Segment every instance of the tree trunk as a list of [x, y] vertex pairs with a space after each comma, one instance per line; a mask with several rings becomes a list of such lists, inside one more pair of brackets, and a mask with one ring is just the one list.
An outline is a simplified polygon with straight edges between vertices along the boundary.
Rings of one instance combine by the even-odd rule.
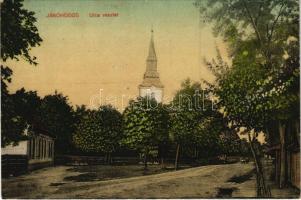
[[147, 170], [147, 159], [148, 155], [147, 154], [149, 153], [145, 153], [144, 158], [144, 170]]
[[108, 165], [111, 165], [112, 161], [111, 163], [112, 160], [111, 153], [108, 153]]
[[105, 156], [104, 161], [106, 165], [108, 162], [108, 153], [105, 153]]
[[271, 195], [269, 188], [266, 186], [262, 170], [262, 167], [259, 160], [254, 148], [253, 144], [254, 140], [252, 139], [251, 138], [250, 133], [248, 133], [248, 136], [250, 144], [251, 151], [253, 156], [256, 169], [256, 173], [257, 189], [257, 197], [270, 197]]
[[177, 170], [178, 166], [179, 152], [180, 148], [180, 144], [177, 144], [176, 156], [175, 161], [175, 170]]
[[299, 147], [300, 143], [300, 126], [299, 122], [300, 124], [299, 120], [295, 120], [294, 124], [295, 128], [294, 132], [295, 132], [296, 143], [297, 143]]
[[279, 127], [280, 145], [280, 171], [279, 186], [280, 188], [284, 188], [286, 185], [286, 174], [287, 170], [286, 163], [286, 146], [285, 135], [285, 131], [286, 125], [280, 122], [279, 123]]
[[110, 162], [109, 160], [111, 166], [112, 162], [112, 153], [110, 153]]
[[165, 166], [164, 159], [165, 158], [161, 157], [161, 169], [165, 169]]

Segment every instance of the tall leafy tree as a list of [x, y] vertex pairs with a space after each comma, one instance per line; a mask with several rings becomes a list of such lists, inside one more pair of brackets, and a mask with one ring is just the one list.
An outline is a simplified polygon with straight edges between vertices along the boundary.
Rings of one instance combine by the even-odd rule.
[[38, 96], [36, 91], [27, 91], [23, 88], [21, 88], [11, 95], [15, 105], [15, 111], [25, 120], [27, 124], [31, 126], [35, 124], [37, 120], [38, 114], [39, 109], [41, 105], [41, 98]]
[[[255, 137], [259, 130], [267, 131], [267, 125], [274, 121], [279, 122], [280, 139], [283, 151], [285, 144], [281, 138], [285, 138], [285, 124], [296, 116], [293, 108], [298, 108], [299, 94], [298, 84], [299, 76], [299, 56], [295, 53], [299, 51], [294, 43], [299, 41], [299, 3], [295, 0], [281, 1], [283, 0], [265, 1], [237, 0], [229, 1], [223, 1], [216, 0], [212, 1], [202, 1], [197, 3], [204, 18], [214, 23], [214, 30], [217, 35], [221, 35], [228, 43], [233, 60], [230, 72], [220, 70], [223, 64], [219, 63], [214, 67], [209, 63], [211, 69], [216, 68], [222, 75], [217, 76], [217, 82], [221, 87], [217, 89], [217, 94], [220, 99], [220, 105], [224, 108], [228, 118], [232, 119], [232, 124], [237, 127], [242, 126], [247, 128], [247, 133], [255, 129]], [[258, 196], [266, 196], [270, 195], [264, 185], [264, 179], [259, 177], [258, 182], [259, 189]], [[249, 137], [252, 153], [256, 156], [253, 146], [256, 141], [256, 137], [251, 138], [249, 133]], [[283, 177], [280, 184], [282, 186], [285, 181], [284, 177], [285, 165], [281, 169]], [[282, 152], [282, 163], [284, 163], [285, 157], [285, 152]], [[261, 169], [257, 169], [258, 175], [261, 174]], [[257, 162], [257, 168], [260, 167], [260, 163]]]
[[74, 119], [76, 124], [79, 124], [82, 119], [83, 118], [87, 116], [87, 115], [92, 111], [85, 106], [86, 105], [81, 105], [79, 106], [77, 105], [74, 110]]
[[210, 99], [209, 101], [208, 93], [204, 91], [201, 87], [200, 83], [193, 83], [188, 79], [182, 83], [181, 88], [176, 94], [172, 102], [171, 106], [170, 133], [171, 137], [177, 145], [176, 149], [175, 168], [177, 170], [179, 157], [181, 146], [190, 146], [194, 148], [201, 144], [199, 140], [201, 138], [200, 134], [204, 133], [200, 130], [206, 130], [199, 127], [203, 126], [201, 124], [205, 118], [205, 116], [210, 116], [212, 111], [212, 105]]
[[155, 99], [149, 97], [141, 98], [140, 97], [135, 101], [131, 101], [129, 105], [125, 110], [123, 114], [123, 128], [125, 136], [123, 143], [133, 149], [140, 151], [144, 156], [144, 164], [146, 170], [147, 168], [147, 163], [149, 155], [158, 153], [158, 146], [164, 144], [164, 142], [168, 140], [168, 112], [164, 108], [162, 104], [158, 104]]
[[122, 118], [121, 113], [110, 105], [102, 106], [97, 110], [93, 110], [87, 111], [85, 115], [83, 115], [79, 123], [76, 128], [75, 134], [73, 136], [73, 141], [78, 148], [86, 152], [101, 153], [105, 153], [106, 157], [106, 162], [110, 164], [111, 162], [111, 155], [120, 145], [121, 139], [123, 138], [122, 127]]
[[25, 59], [28, 63], [36, 65], [37, 64], [35, 56], [30, 56], [29, 52], [31, 49], [31, 47], [39, 46], [42, 41], [37, 28], [35, 24], [37, 20], [34, 15], [35, 13], [27, 10], [23, 8], [23, 0], [4, 0], [1, 4], [1, 57], [5, 62], [8, 58], [12, 59], [19, 60], [20, 57]]
[[241, 54], [245, 52], [249, 53], [249, 58], [256, 56], [257, 63], [261, 63], [268, 68], [277, 68], [283, 62], [282, 57], [287, 48], [286, 42], [288, 38], [292, 36], [298, 38], [299, 11], [299, 2], [296, 0], [284, 0], [263, 1], [241, 0], [220, 0], [202, 1], [200, 0], [195, 3], [199, 6], [202, 17], [206, 22], [210, 22], [214, 24], [214, 33], [217, 35], [223, 36], [231, 47], [230, 51], [232, 55]]
[[213, 156], [223, 155], [225, 159], [225, 163], [227, 160], [227, 156], [233, 155], [237, 155], [239, 151], [240, 147], [240, 140], [238, 134], [234, 130], [229, 127], [228, 122], [223, 116], [223, 114], [216, 110], [212, 110], [210, 115], [204, 115], [202, 121], [199, 125], [197, 131], [198, 129], [198, 147], [203, 155], [208, 157]]
[[[42, 40], [35, 25], [36, 19], [34, 16], [34, 12], [23, 9], [23, 0], [4, 0], [1, 4], [1, 53], [1, 59], [4, 61], [11, 59], [19, 60], [19, 58], [24, 58], [28, 63], [36, 65], [36, 57], [30, 56], [29, 52], [31, 48], [40, 45]], [[12, 143], [17, 144], [19, 140], [24, 139], [23, 131], [26, 127], [25, 123], [15, 111], [15, 106], [6, 86], [11, 82], [12, 70], [7, 66], [1, 65], [1, 119], [2, 123], [1, 130], [2, 147]]]
[[26, 137], [23, 133], [26, 127], [26, 123], [22, 117], [16, 112], [15, 103], [11, 95], [8, 91], [7, 85], [11, 82], [11, 78], [12, 70], [7, 67], [1, 66], [1, 146], [4, 147], [10, 144], [16, 145], [21, 140], [26, 139]]
[[254, 157], [257, 175], [257, 191], [258, 196], [270, 196], [269, 189], [266, 187], [262, 169], [258, 155], [255, 150], [256, 139], [260, 131], [262, 131], [270, 113], [266, 106], [265, 106], [268, 99], [263, 97], [263, 91], [258, 88], [258, 83], [266, 79], [266, 73], [267, 69], [261, 67], [255, 63], [249, 61], [247, 54], [235, 57], [231, 69], [228, 66], [222, 59], [220, 54], [215, 62], [207, 63], [208, 66], [216, 76], [216, 81], [215, 85], [211, 85], [213, 90], [219, 101], [217, 105], [222, 112], [229, 123], [230, 127], [239, 131], [242, 126], [246, 129], [243, 133], [247, 134], [253, 157]]
[[221, 154], [222, 152], [220, 141], [221, 127], [216, 123], [214, 118], [210, 117], [203, 117], [202, 121], [199, 124], [196, 129], [194, 139], [195, 137], [195, 146], [203, 158], [208, 158], [216, 156]]
[[58, 153], [67, 153], [71, 150], [72, 144], [72, 134], [75, 128], [74, 121], [74, 117], [73, 113], [72, 106], [69, 105], [68, 98], [62, 94], [57, 92], [51, 95], [47, 95], [43, 98], [40, 106], [38, 112], [38, 120], [36, 124], [42, 129], [56, 138], [55, 143], [55, 151]]

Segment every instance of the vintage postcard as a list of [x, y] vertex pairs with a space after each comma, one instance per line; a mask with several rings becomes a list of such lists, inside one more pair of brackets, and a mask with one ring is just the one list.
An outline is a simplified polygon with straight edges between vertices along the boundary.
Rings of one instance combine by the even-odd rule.
[[255, 198], [300, 198], [300, 188], [300, 15], [299, 0], [0, 0], [1, 24], [1, 198], [9, 199], [116, 199]]

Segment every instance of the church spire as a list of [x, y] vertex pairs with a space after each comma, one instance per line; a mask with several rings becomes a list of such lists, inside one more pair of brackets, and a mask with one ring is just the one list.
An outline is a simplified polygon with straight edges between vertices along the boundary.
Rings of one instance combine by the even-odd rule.
[[157, 59], [155, 50], [154, 41], [154, 36], [153, 29], [151, 29], [151, 37], [149, 49], [149, 53], [146, 62], [147, 60], [146, 66], [147, 64], [145, 76], [158, 76], [157, 71]]
[[160, 81], [159, 77], [159, 73], [157, 71], [157, 59], [155, 50], [154, 39], [154, 32], [152, 28], [151, 31], [151, 37], [150, 42], [148, 55], [146, 61], [146, 70], [144, 74], [144, 76], [143, 83], [139, 86], [142, 87], [147, 87], [154, 86], [158, 88], [163, 88], [163, 86]]
[[154, 32], [152, 28], [151, 31], [151, 37], [149, 49], [149, 52], [147, 60], [148, 62], [149, 60], [152, 61], [157, 60], [155, 51], [154, 42]]

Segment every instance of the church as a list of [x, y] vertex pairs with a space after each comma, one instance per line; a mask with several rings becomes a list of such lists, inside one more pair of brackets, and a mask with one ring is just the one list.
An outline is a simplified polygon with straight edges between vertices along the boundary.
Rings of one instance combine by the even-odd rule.
[[152, 29], [151, 32], [151, 36], [148, 56], [146, 60], [146, 71], [145, 71], [142, 84], [139, 85], [139, 95], [142, 97], [149, 96], [153, 98], [155, 98], [158, 103], [161, 103], [163, 99], [163, 91], [164, 87], [161, 82], [159, 76], [159, 74], [157, 70], [157, 58], [155, 50], [154, 41], [154, 34]]

